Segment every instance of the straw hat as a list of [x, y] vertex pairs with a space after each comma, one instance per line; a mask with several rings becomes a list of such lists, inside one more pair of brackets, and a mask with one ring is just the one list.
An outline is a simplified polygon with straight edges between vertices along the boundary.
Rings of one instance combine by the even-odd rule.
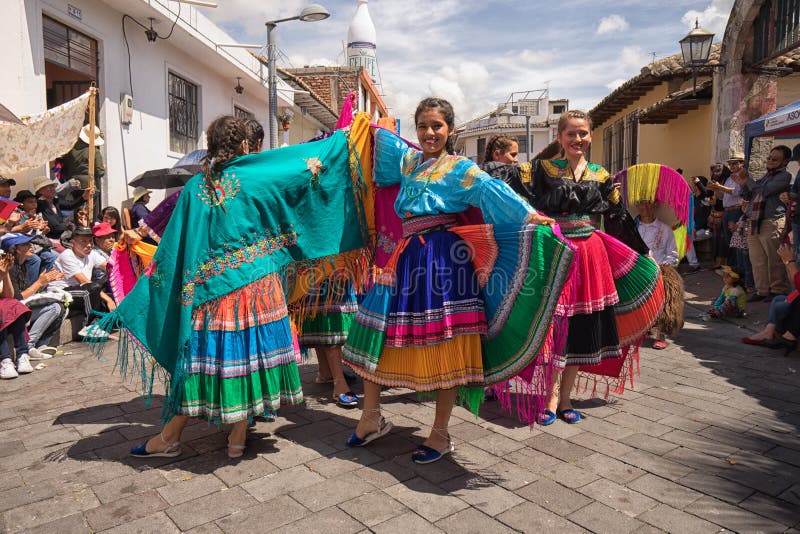
[[[89, 125], [87, 123], [81, 130], [78, 138], [88, 144], [89, 144], [89, 137], [90, 133], [89, 129]], [[95, 134], [94, 143], [95, 147], [104, 145], [104, 140], [102, 136], [102, 131], [95, 125]]]
[[142, 186], [138, 186], [134, 189], [132, 197], [135, 204], [141, 197], [147, 194], [151, 194], [152, 191]]
[[743, 162], [745, 161], [745, 157], [743, 152], [738, 152], [738, 151], [733, 153], [731, 157], [726, 161], [728, 162], [739, 161]]
[[33, 188], [34, 192], [38, 194], [39, 190], [47, 186], [51, 185], [55, 185], [58, 183], [45, 176], [40, 176], [35, 178], [33, 182]]

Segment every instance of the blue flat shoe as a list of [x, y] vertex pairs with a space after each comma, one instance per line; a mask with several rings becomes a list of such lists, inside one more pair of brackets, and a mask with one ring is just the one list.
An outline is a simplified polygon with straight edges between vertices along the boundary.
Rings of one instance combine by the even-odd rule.
[[578, 410], [572, 409], [569, 409], [558, 412], [558, 417], [564, 421], [569, 424], [575, 424], [581, 421], [582, 415]]
[[181, 454], [180, 443], [167, 444], [167, 448], [163, 451], [157, 452], [149, 452], [146, 450], [147, 440], [141, 444], [130, 449], [130, 456], [138, 458], [158, 458], [162, 457], [171, 458], [177, 457]]
[[444, 456], [454, 451], [454, 446], [452, 441], [445, 450], [439, 451], [425, 445], [420, 445], [412, 454], [412, 461], [418, 464], [428, 464], [433, 463], [439, 460]]
[[356, 407], [358, 404], [358, 398], [354, 392], [348, 391], [337, 396], [336, 402], [339, 406], [346, 407]]
[[393, 423], [385, 421], [383, 417], [381, 417], [378, 424], [380, 429], [375, 432], [368, 434], [362, 438], [358, 437], [354, 431], [346, 441], [345, 445], [348, 447], [362, 447], [375, 440], [388, 434], [393, 429]]
[[539, 424], [543, 426], [547, 426], [552, 424], [557, 420], [557, 415], [553, 412], [549, 410], [545, 410], [542, 415], [539, 419]]

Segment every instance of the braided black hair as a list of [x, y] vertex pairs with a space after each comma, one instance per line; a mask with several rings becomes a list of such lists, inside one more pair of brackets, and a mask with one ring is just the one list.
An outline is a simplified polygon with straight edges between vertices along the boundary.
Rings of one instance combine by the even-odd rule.
[[244, 121], [228, 115], [215, 119], [208, 127], [206, 132], [207, 146], [207, 151], [203, 161], [202, 170], [209, 195], [216, 199], [217, 195], [214, 178], [220, 175], [223, 167], [232, 159], [243, 154], [242, 142], [247, 140], [247, 129]]

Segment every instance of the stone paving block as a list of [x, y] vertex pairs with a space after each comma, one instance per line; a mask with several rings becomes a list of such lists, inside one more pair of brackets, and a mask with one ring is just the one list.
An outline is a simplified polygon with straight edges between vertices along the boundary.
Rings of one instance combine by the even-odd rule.
[[[4, 492], [11, 489], [24, 485], [24, 481], [18, 472], [12, 471], [13, 472], [4, 473], [0, 478], [0, 492]], [[0, 502], [2, 502], [2, 493], [0, 493]]]
[[461, 442], [471, 442], [481, 437], [494, 435], [492, 431], [486, 429], [476, 423], [470, 422], [465, 422], [449, 426], [448, 430], [452, 438], [456, 439], [456, 443]]
[[[575, 427], [580, 426], [583, 431], [591, 432], [611, 440], [617, 440], [624, 441], [623, 438], [637, 432], [633, 430], [613, 423], [605, 419], [601, 420], [597, 419], [587, 419], [582, 421], [577, 425], [569, 425], [563, 424], [558, 426], [571, 427]], [[572, 441], [572, 436], [561, 436], [566, 439]], [[556, 424], [550, 426], [556, 426], [556, 425]]]
[[88, 510], [96, 507], [100, 504], [91, 489], [86, 489], [59, 495], [52, 498], [19, 507], [6, 511], [3, 515], [6, 528], [13, 531], [38, 526], [78, 512]]
[[352, 517], [368, 527], [373, 527], [388, 520], [408, 512], [408, 508], [382, 491], [372, 491], [341, 503], [337, 506]]
[[181, 530], [187, 530], [231, 514], [239, 510], [253, 506], [258, 502], [241, 488], [236, 487], [207, 495], [167, 509], [167, 514]]
[[753, 512], [787, 526], [800, 525], [800, 508], [797, 502], [788, 502], [784, 500], [771, 497], [760, 493], [756, 493], [738, 504], [739, 507]]
[[800, 480], [800, 475], [787, 464], [774, 461], [769, 461], [764, 457], [737, 454], [732, 459], [738, 463], [720, 471], [715, 474], [731, 481], [747, 486], [773, 496], [777, 496]]
[[[87, 523], [83, 514], [80, 512], [69, 516], [58, 519], [57, 520], [24, 530], [25, 534], [61, 534], [65, 533], [74, 534], [89, 534], [94, 533]], [[0, 520], [0, 527], [2, 527], [2, 523]]]
[[594, 451], [616, 458], [630, 452], [633, 448], [616, 440], [607, 438], [591, 432], [583, 432], [567, 439], [568, 441]]
[[657, 420], [658, 423], [664, 425], [677, 429], [692, 433], [696, 433], [708, 427], [709, 425], [702, 422], [694, 421], [689, 418], [676, 415], [670, 415]]
[[736, 506], [728, 504], [708, 496], [704, 496], [685, 508], [685, 511], [736, 532], [783, 532], [787, 527], [771, 520]]
[[644, 419], [655, 422], [668, 417], [672, 415], [667, 412], [663, 412], [650, 406], [646, 406], [636, 401], [621, 401], [617, 406], [620, 411], [631, 414]]
[[668, 505], [673, 508], [682, 509], [698, 499], [703, 495], [699, 492], [691, 489], [679, 484], [651, 474], [647, 474], [626, 485], [631, 489]]
[[248, 481], [253, 480], [278, 471], [277, 467], [261, 457], [247, 457], [247, 450], [245, 456], [240, 460], [228, 460], [227, 464], [220, 467], [214, 470], [214, 474], [221, 480], [230, 487], [236, 486]]
[[318, 458], [307, 463], [307, 466], [313, 471], [318, 473], [324, 477], [328, 478], [359, 469], [365, 466], [380, 462], [383, 459], [366, 448], [353, 447], [340, 451], [329, 457], [324, 457]]
[[76, 492], [86, 489], [89, 486], [81, 482], [67, 483], [57, 480], [47, 480], [40, 483], [29, 485], [22, 485], [0, 493], [0, 512], [2, 512], [32, 503], [48, 499], [60, 494]]
[[722, 457], [726, 457], [736, 452], [740, 448], [732, 445], [726, 444], [703, 437], [696, 434], [679, 430], [674, 430], [661, 436], [661, 438], [676, 444], [710, 455]]
[[315, 448], [281, 439], [275, 445], [277, 452], [266, 455], [265, 459], [280, 469], [287, 469], [307, 462], [328, 454], [332, 454], [337, 451], [328, 446], [324, 452], [321, 452]]
[[230, 515], [216, 521], [217, 526], [224, 532], [228, 533], [241, 532], [266, 532], [296, 521], [309, 515], [309, 511], [286, 494], [254, 506], [239, 510]]
[[276, 472], [243, 484], [239, 486], [260, 501], [267, 501], [279, 495], [290, 493], [322, 482], [326, 479], [312, 471], [305, 465], [300, 465], [288, 469]]
[[[576, 463], [583, 459], [592, 455], [594, 451], [573, 443], [556, 437], [550, 434], [543, 433], [527, 440], [523, 443], [541, 452], [555, 457], [569, 463]], [[587, 433], [582, 432], [579, 436]]]
[[658, 501], [616, 483], [610, 480], [600, 479], [584, 486], [577, 491], [616, 510], [633, 517], [658, 505]]
[[213, 474], [199, 475], [187, 475], [157, 489], [158, 492], [164, 500], [173, 506], [202, 497], [206, 495], [220, 491], [226, 488], [226, 485]]
[[733, 445], [740, 449], [758, 452], [764, 452], [774, 447], [776, 443], [759, 438], [748, 433], [738, 432], [715, 426], [711, 425], [697, 432], [698, 435], [716, 441]]
[[601, 503], [597, 502], [593, 502], [580, 510], [569, 515], [567, 518], [577, 524], [582, 526], [595, 533], [600, 534], [605, 534], [628, 533], [633, 531], [642, 526], [641, 522]]
[[169, 506], [158, 494], [154, 489], [146, 492], [129, 496], [100, 506], [85, 512], [85, 518], [94, 531], [105, 530], [146, 516], [165, 509]]
[[101, 503], [105, 504], [122, 498], [141, 493], [166, 485], [169, 482], [164, 478], [160, 472], [153, 470], [133, 474], [115, 479], [97, 486], [93, 488], [94, 491]]
[[320, 437], [339, 432], [347, 431], [349, 427], [332, 420], [325, 420], [300, 426], [290, 426], [278, 429], [276, 433], [284, 438], [297, 443], [303, 443], [307, 441], [319, 439]]
[[291, 496], [301, 504], [313, 512], [316, 512], [372, 491], [374, 487], [367, 482], [359, 479], [350, 473], [342, 475], [322, 481], [313, 485], [291, 493]]
[[516, 494], [546, 509], [563, 516], [575, 511], [587, 505], [592, 502], [590, 499], [573, 490], [547, 479], [541, 479], [527, 486], [516, 491]]
[[800, 467], [800, 450], [778, 446], [766, 452], [766, 456], [785, 463], [798, 467]]
[[632, 434], [621, 439], [620, 441], [629, 446], [638, 449], [649, 452], [656, 455], [663, 455], [679, 446], [671, 442], [644, 434]]
[[592, 424], [603, 424], [604, 419], [592, 419], [586, 418], [581, 421], [581, 424], [568, 424], [561, 421], [560, 420], [548, 426], [539, 426], [538, 430], [543, 433], [549, 434], [564, 439], [568, 439], [584, 431], [593, 429]]
[[542, 432], [538, 426], [533, 428], [528, 425], [517, 420], [506, 417], [500, 417], [488, 421], [484, 421], [477, 423], [482, 427], [491, 432], [496, 433], [517, 441], [522, 441]]
[[647, 407], [650, 407], [671, 414], [685, 417], [695, 411], [693, 408], [685, 406], [682, 402], [686, 399], [676, 402], [649, 394], [637, 399], [637, 403]]
[[523, 502], [521, 497], [479, 476], [472, 474], [467, 474], [461, 477], [444, 482], [439, 486], [446, 492], [461, 499], [480, 511], [490, 516], [495, 516]]
[[353, 475], [365, 481], [379, 489], [383, 489], [414, 477], [415, 475], [414, 471], [407, 469], [395, 462], [389, 461], [384, 461], [353, 471]]
[[212, 522], [192, 528], [187, 531], [183, 531], [187, 534], [224, 534], [222, 530], [218, 527], [216, 523]]
[[463, 501], [448, 494], [440, 488], [427, 481], [420, 478], [413, 478], [406, 482], [394, 485], [383, 490], [388, 494], [430, 522], [435, 522], [469, 506]]
[[481, 450], [501, 458], [510, 453], [523, 447], [524, 445], [518, 441], [499, 434], [491, 434], [470, 441], [471, 444]]
[[173, 533], [177, 534], [181, 532], [162, 510], [157, 513], [150, 515], [131, 521], [125, 523], [105, 531], [103, 534], [169, 534]]
[[663, 458], [672, 461], [682, 464], [693, 469], [702, 471], [711, 474], [715, 474], [725, 469], [730, 466], [730, 458], [723, 458], [688, 448], [684, 447], [679, 447], [663, 455]]
[[0, 442], [0, 457], [8, 456], [20, 451], [24, 450], [23, 443], [21, 440], [12, 440]]
[[731, 503], [737, 503], [745, 499], [756, 492], [753, 489], [736, 483], [735, 481], [729, 480], [704, 472], [698, 471], [690, 474], [678, 480], [679, 483], [703, 493]]
[[654, 474], [671, 480], [675, 480], [690, 473], [692, 469], [688, 467], [642, 450], [636, 450], [622, 456], [620, 460]]
[[498, 457], [470, 444], [465, 443], [457, 446], [452, 454], [453, 461], [467, 470], [473, 471], [477, 470], [484, 469], [499, 462], [502, 459]]
[[666, 532], [670, 532], [692, 534], [705, 534], [709, 533], [720, 532], [724, 530], [719, 526], [695, 516], [669, 506], [665, 504], [662, 504], [651, 510], [639, 515], [637, 519], [644, 521]]
[[571, 533], [584, 533], [588, 531], [572, 522], [531, 502], [520, 504], [520, 505], [497, 516], [496, 519], [516, 530], [526, 533], [556, 532], [568, 534]]
[[596, 452], [580, 463], [587, 469], [604, 478], [612, 480], [621, 483], [625, 483], [635, 479], [644, 474], [642, 470], [608, 456]]
[[619, 413], [608, 417], [603, 421], [607, 421], [629, 429], [637, 433], [643, 433], [655, 437], [660, 437], [672, 430], [670, 427], [629, 413]]
[[371, 528], [370, 531], [379, 534], [419, 534], [438, 533], [443, 532], [438, 527], [413, 512], [408, 512]]
[[512, 529], [495, 520], [473, 508], [469, 508], [437, 522], [435, 525], [445, 532], [455, 534], [503, 534], [515, 532]]
[[570, 464], [530, 448], [526, 448], [517, 451], [508, 457], [508, 459], [524, 468], [529, 469], [541, 476], [546, 477], [568, 487], [573, 488], [579, 487], [589, 483], [598, 478], [598, 476], [591, 472], [576, 465]]
[[333, 507], [321, 511], [289, 524], [270, 531], [275, 534], [307, 534], [310, 532], [327, 532], [339, 534], [353, 534], [363, 530], [364, 526], [337, 508]]
[[[420, 465], [413, 462], [409, 454], [405, 454], [394, 459], [393, 462], [401, 468], [406, 470], [412, 473], [416, 476], [435, 484], [458, 477], [466, 473], [478, 470], [474, 465], [467, 464], [466, 466], [462, 466], [456, 459], [455, 455], [449, 455], [443, 460], [430, 464], [424, 465]], [[497, 464], [492, 459], [496, 457], [488, 456], [490, 465]]]
[[502, 461], [478, 472], [481, 476], [506, 489], [513, 491], [525, 486], [539, 479], [539, 476], [527, 469], [507, 461]]

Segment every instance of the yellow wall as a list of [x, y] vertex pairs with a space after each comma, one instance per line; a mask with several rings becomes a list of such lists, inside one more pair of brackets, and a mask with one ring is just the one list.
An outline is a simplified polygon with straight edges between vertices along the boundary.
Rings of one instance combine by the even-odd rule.
[[779, 108], [800, 100], [800, 75], [793, 74], [788, 76], [777, 79], [777, 96], [776, 107]]
[[[658, 163], [667, 165], [673, 168], [682, 168], [685, 176], [701, 175], [708, 176], [712, 155], [712, 133], [713, 105], [706, 104], [665, 124], [641, 124], [639, 128], [638, 145], [638, 163]], [[592, 132], [592, 161], [602, 164], [603, 156], [603, 135], [605, 127], [610, 127], [619, 119], [624, 117], [635, 109], [643, 109], [666, 97], [668, 93], [668, 83], [664, 82], [619, 113], [614, 116]]]

